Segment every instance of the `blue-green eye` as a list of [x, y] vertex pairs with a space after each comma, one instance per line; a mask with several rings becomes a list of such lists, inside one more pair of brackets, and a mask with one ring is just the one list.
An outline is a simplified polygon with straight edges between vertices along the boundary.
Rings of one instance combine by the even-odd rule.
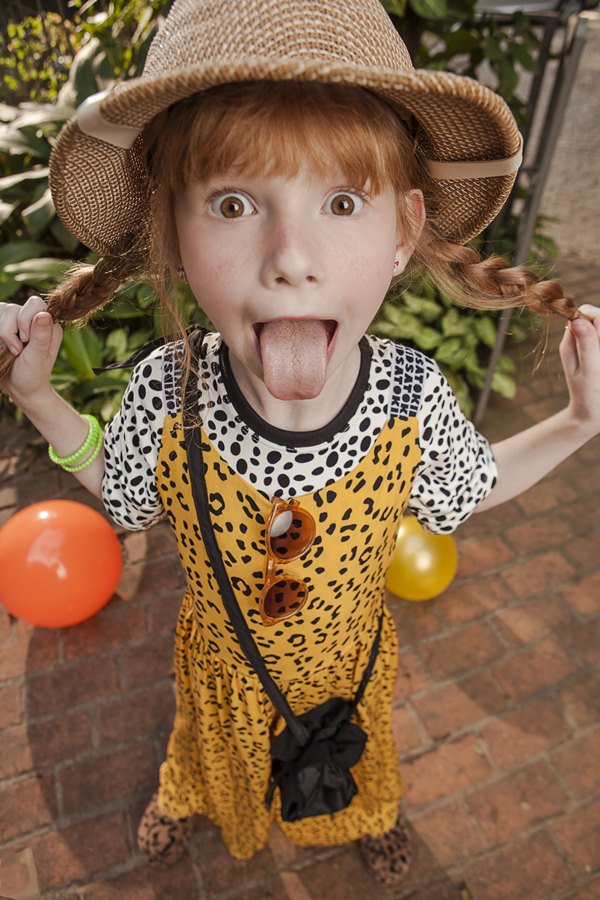
[[214, 196], [210, 201], [210, 209], [212, 213], [218, 216], [230, 219], [240, 218], [251, 215], [255, 212], [255, 207], [248, 198], [243, 193], [222, 193]]
[[328, 197], [325, 204], [326, 208], [333, 214], [337, 216], [351, 216], [360, 211], [365, 203], [362, 198], [358, 193], [347, 191], [341, 191], [333, 194]]

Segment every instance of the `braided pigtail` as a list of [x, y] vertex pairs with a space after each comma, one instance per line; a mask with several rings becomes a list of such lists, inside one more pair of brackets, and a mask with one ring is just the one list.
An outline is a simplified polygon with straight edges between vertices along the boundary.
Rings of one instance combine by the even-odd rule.
[[503, 257], [492, 256], [483, 260], [474, 249], [443, 241], [430, 228], [416, 247], [414, 263], [429, 270], [434, 280], [445, 293], [457, 302], [466, 306], [483, 309], [503, 309], [515, 307], [527, 307], [540, 316], [556, 314], [566, 319], [575, 318], [577, 308], [572, 298], [566, 294], [557, 280], [540, 281], [538, 273], [526, 266], [509, 266]]
[[[102, 256], [94, 265], [76, 263], [71, 267], [60, 284], [45, 296], [48, 311], [56, 323], [85, 322], [91, 313], [107, 304], [120, 286], [126, 281], [139, 275], [147, 266], [147, 251], [137, 235], [129, 237], [109, 255]], [[0, 381], [8, 376], [15, 358], [6, 347], [0, 350]]]
[[76, 264], [70, 269], [62, 283], [47, 295], [48, 310], [55, 321], [64, 323], [85, 321], [92, 312], [105, 306], [123, 283], [139, 275], [145, 269], [146, 255], [127, 241], [122, 249], [100, 258], [95, 265]]

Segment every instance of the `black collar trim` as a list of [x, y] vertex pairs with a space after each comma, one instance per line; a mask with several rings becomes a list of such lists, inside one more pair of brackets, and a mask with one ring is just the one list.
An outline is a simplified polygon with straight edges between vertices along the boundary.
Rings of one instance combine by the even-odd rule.
[[332, 440], [334, 436], [344, 429], [358, 408], [368, 387], [372, 355], [372, 350], [367, 339], [363, 336], [359, 343], [361, 358], [358, 376], [348, 399], [338, 414], [326, 425], [319, 429], [308, 431], [290, 431], [273, 426], [257, 414], [245, 398], [235, 379], [229, 363], [229, 354], [227, 346], [221, 341], [219, 358], [226, 391], [236, 411], [243, 421], [258, 435], [272, 443], [290, 448], [314, 446]]

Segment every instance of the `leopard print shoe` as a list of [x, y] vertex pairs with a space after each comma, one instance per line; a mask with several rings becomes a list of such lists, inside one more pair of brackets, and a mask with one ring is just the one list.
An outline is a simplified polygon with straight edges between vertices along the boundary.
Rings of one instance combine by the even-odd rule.
[[399, 883], [406, 875], [410, 867], [411, 859], [410, 841], [406, 821], [399, 813], [396, 823], [392, 829], [380, 836], [374, 836], [368, 835], [359, 840], [359, 846], [364, 859], [373, 876], [379, 883], [390, 886]]
[[154, 794], [146, 809], [138, 827], [137, 838], [138, 849], [145, 854], [150, 862], [163, 865], [169, 865], [177, 860], [184, 852], [188, 844], [192, 829], [192, 816], [181, 819], [173, 819], [163, 814], [158, 805], [157, 794]]

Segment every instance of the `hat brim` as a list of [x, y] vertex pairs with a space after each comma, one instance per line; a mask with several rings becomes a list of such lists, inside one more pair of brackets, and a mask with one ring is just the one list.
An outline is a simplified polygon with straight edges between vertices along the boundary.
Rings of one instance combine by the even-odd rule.
[[[98, 108], [104, 122], [141, 130], [158, 114], [184, 97], [225, 83], [253, 81], [295, 81], [343, 84], [363, 88], [375, 93], [405, 117], [412, 116], [412, 125], [420, 150], [431, 160], [474, 163], [505, 159], [516, 154], [522, 141], [511, 112], [501, 97], [472, 79], [450, 73], [416, 69], [409, 72], [332, 62], [251, 58], [239, 63], [228, 61], [181, 70], [164, 76], [144, 77], [126, 82], [104, 97]], [[50, 185], [56, 210], [64, 225], [86, 246], [104, 256], [121, 244], [124, 236], [138, 230], [148, 215], [148, 182], [139, 138], [126, 150], [83, 132], [75, 116], [62, 130], [50, 158]], [[517, 172], [504, 175], [436, 181], [435, 225], [439, 235], [451, 242], [464, 243], [476, 236], [497, 214], [508, 197]]]

